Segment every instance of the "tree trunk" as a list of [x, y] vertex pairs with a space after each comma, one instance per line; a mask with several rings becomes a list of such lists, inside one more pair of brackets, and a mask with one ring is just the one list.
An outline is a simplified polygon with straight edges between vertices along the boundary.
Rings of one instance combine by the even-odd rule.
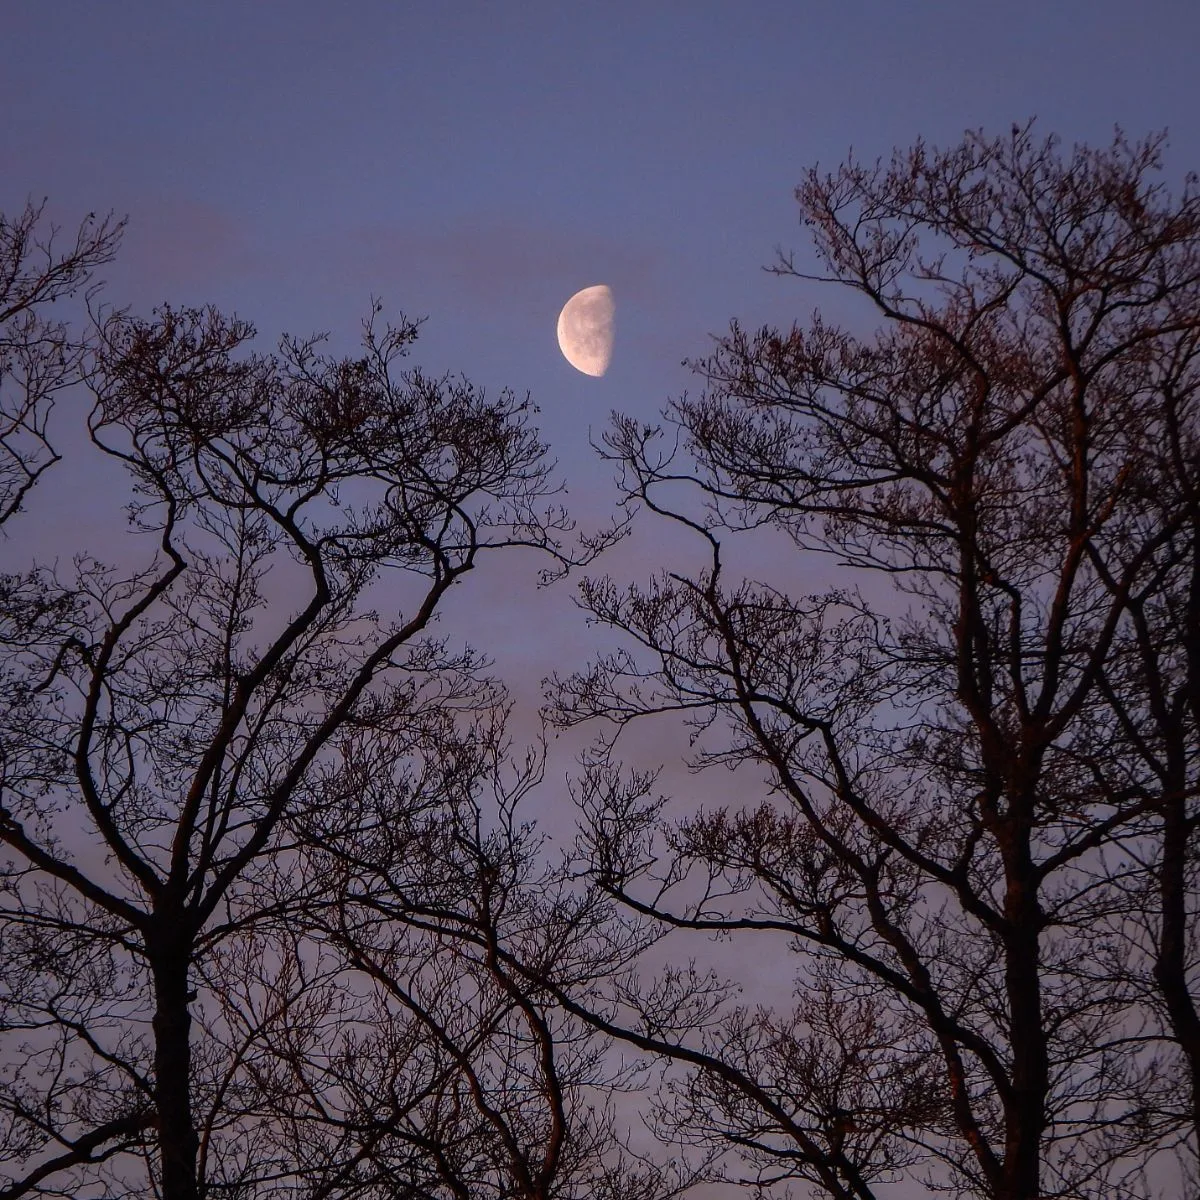
[[188, 976], [189, 956], [186, 948], [172, 946], [169, 950], [152, 953], [151, 960], [155, 994], [155, 1010], [152, 1024], [155, 1038], [155, 1071], [154, 1092], [158, 1118], [162, 1200], [198, 1200], [197, 1162], [199, 1141], [193, 1120], [190, 1101], [190, 1024]]
[[1012, 1100], [1005, 1112], [1005, 1149], [1003, 1182], [996, 1200], [1039, 1200], [1042, 1142], [1046, 1123], [1046, 1100], [1049, 1083], [1049, 1063], [1041, 1003], [1040, 958], [1041, 913], [1028, 837], [1023, 829], [1015, 835], [1006, 855], [1007, 881], [1005, 907], [1008, 928], [1005, 941], [1006, 990], [1011, 1020]]
[[1178, 785], [1165, 799], [1163, 817], [1163, 848], [1158, 880], [1161, 915], [1161, 926], [1154, 975], [1164, 1001], [1174, 1036], [1186, 1059], [1190, 1083], [1190, 1113], [1195, 1137], [1200, 1135], [1200, 1020], [1189, 988], [1186, 953], [1188, 910], [1186, 867], [1189, 845], [1183, 774], [1181, 770], [1176, 773]]

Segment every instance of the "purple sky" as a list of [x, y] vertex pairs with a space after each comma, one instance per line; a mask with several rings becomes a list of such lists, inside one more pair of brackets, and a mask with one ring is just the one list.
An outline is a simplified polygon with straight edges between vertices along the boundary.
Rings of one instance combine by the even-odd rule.
[[[116, 304], [215, 302], [253, 319], [265, 337], [327, 329], [348, 348], [373, 291], [394, 309], [431, 317], [416, 356], [427, 368], [460, 370], [480, 383], [531, 391], [582, 515], [599, 516], [612, 500], [586, 439], [613, 408], [648, 415], [688, 381], [679, 359], [705, 351], [706, 337], [736, 315], [748, 324], [791, 319], [838, 298], [761, 273], [777, 245], [805, 248], [791, 193], [805, 165], [838, 163], [850, 147], [871, 158], [920, 135], [945, 144], [976, 125], [997, 133], [1032, 115], [1067, 141], [1107, 141], [1116, 122], [1134, 136], [1166, 126], [1171, 131], [1170, 179], [1200, 164], [1196, 54], [1200, 41], [1200, 7], [1192, 0], [856, 2], [660, 0], [608, 4], [533, 0], [329, 3], [12, 0], [0, 21], [0, 210], [44, 194], [67, 225], [92, 208], [130, 214], [130, 230], [106, 294]], [[490, 590], [485, 608], [468, 587], [454, 612], [531, 697], [546, 670], [580, 664], [588, 641], [565, 593], [539, 600], [544, 618], [515, 603], [526, 584]], [[558, 354], [553, 337], [557, 309], [579, 287], [608, 282], [617, 300], [618, 341], [612, 367], [599, 381], [574, 372]], [[94, 521], [97, 478], [84, 461], [44, 490], [2, 551], [9, 565]], [[637, 571], [663, 554], [649, 535], [613, 562], [617, 571]]]

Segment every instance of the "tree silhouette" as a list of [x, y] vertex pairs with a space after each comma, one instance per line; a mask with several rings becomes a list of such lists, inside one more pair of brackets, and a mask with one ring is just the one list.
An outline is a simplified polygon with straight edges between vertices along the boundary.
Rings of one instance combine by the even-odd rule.
[[[821, 266], [780, 258], [779, 275], [849, 288], [878, 328], [841, 329], [824, 319], [751, 333], [736, 324], [697, 368], [705, 387], [670, 404], [657, 428], [618, 417], [603, 442], [629, 510], [638, 509], [678, 564], [643, 585], [585, 579], [581, 601], [619, 648], [550, 686], [551, 720], [601, 729], [578, 785], [578, 850], [557, 862], [520, 807], [542, 780], [542, 754], [513, 755], [505, 690], [480, 655], [432, 632], [448, 593], [493, 552], [535, 551], [555, 574], [609, 543], [573, 535], [521, 398], [401, 367], [418, 327], [369, 319], [358, 356], [329, 356], [316, 338], [258, 351], [252, 326], [207, 308], [98, 316], [85, 345], [44, 320], [43, 303], [80, 287], [115, 246], [119, 225], [86, 225], [73, 253], [36, 247], [40, 210], [0, 228], [4, 250], [1, 519], [13, 516], [56, 454], [45, 418], [56, 390], [83, 377], [95, 400], [85, 428], [95, 451], [127, 473], [135, 560], [111, 565], [87, 555], [0, 578], [0, 1195], [260, 1196], [666, 1200], [702, 1177], [852, 1200], [883, 1200], [898, 1185], [994, 1199], [1138, 1197], [1200, 1189], [1200, 1059], [1197, 796], [1200, 743], [1200, 203], [1192, 177], [1178, 196], [1156, 183], [1163, 139], [1063, 151], [1029, 127], [807, 176], [797, 194]], [[734, 798], [700, 804], [621, 764], [621, 730], [672, 713], [690, 725], [696, 770], [723, 767]], [[623, 1145], [611, 1097], [645, 1077], [622, 1044], [656, 1059], [664, 1082], [648, 1120], [684, 1153], [654, 1163]], [[747, 997], [738, 966], [758, 964], [775, 993]], [[838, 582], [822, 591], [803, 581], [819, 560]]]
[[[305, 1037], [297, 1015], [331, 993], [327, 981], [272, 1011], [291, 980], [323, 970], [318, 952], [300, 944], [299, 902], [318, 912], [330, 894], [296, 886], [306, 830], [343, 835], [356, 814], [357, 763], [371, 749], [373, 796], [389, 795], [393, 819], [455, 797], [406, 789], [406, 771], [423, 755], [436, 758], [458, 723], [493, 722], [503, 696], [472, 649], [455, 650], [429, 630], [446, 594], [490, 552], [532, 546], [558, 570], [570, 561], [567, 518], [554, 504], [543, 447], [527, 423], [528, 404], [507, 391], [492, 399], [466, 381], [397, 368], [418, 333], [414, 322], [381, 329], [372, 315], [359, 358], [328, 357], [316, 341], [284, 340], [275, 355], [252, 349], [253, 327], [214, 311], [162, 309], [150, 321], [114, 314], [99, 322], [87, 379], [96, 399], [87, 426], [93, 445], [129, 473], [132, 524], [153, 549], [140, 566], [108, 565], [82, 553], [67, 570], [41, 565], [3, 580], [0, 842], [4, 845], [0, 950], [3, 959], [0, 1196], [157, 1193], [172, 1200], [277, 1186], [289, 1168], [262, 1104], [265, 1046], [294, 1047]], [[444, 1045], [421, 1087], [449, 1086]], [[409, 1035], [377, 1029], [372, 1045]]]
[[[581, 592], [586, 610], [626, 646], [552, 688], [557, 722], [609, 721], [582, 788], [586, 865], [594, 886], [655, 935], [724, 934], [746, 954], [795, 956], [795, 1008], [749, 1008], [716, 979], [692, 970], [617, 981], [605, 1007], [563, 988], [563, 1000], [595, 1025], [679, 1065], [664, 1115], [700, 1143], [735, 1149], [763, 1183], [800, 1179], [841, 1200], [865, 1200], [899, 1177], [995, 1200], [1152, 1194], [1177, 1152], [1178, 1187], [1197, 1187], [1196, 851], [1200, 601], [1198, 358], [1200, 331], [1200, 203], [1192, 177], [1177, 198], [1154, 181], [1163, 139], [1062, 153], [1027, 126], [994, 140], [975, 133], [947, 151], [918, 144], [885, 163], [809, 172], [796, 194], [822, 267], [780, 259], [778, 274], [845, 286], [868, 301], [879, 329], [862, 336], [823, 320], [751, 333], [735, 325], [698, 369], [705, 391], [671, 403], [659, 428], [619, 418], [604, 440], [629, 502], [693, 538], [707, 565], [665, 572], [643, 587], [595, 578]], [[654, 779], [619, 772], [614, 730], [664, 711], [684, 714], [697, 741], [697, 767], [729, 766], [739, 797], [762, 779], [762, 801], [698, 808], [656, 795]], [[819, 553], [865, 581], [810, 596], [790, 590]], [[780, 573], [757, 582], [734, 567], [769, 561]]]
[[46, 308], [86, 287], [97, 268], [110, 262], [118, 246], [125, 222], [90, 214], [78, 228], [73, 243], [63, 249], [58, 228], [45, 220], [45, 204], [28, 204], [19, 215], [11, 218], [0, 212], [0, 527], [14, 516], [41, 475], [59, 459], [50, 438], [49, 420], [55, 394], [77, 380], [84, 348], [72, 340], [66, 322], [51, 320]]
[[[416, 1194], [537, 1200], [596, 1196], [640, 1200], [665, 1200], [686, 1185], [688, 1174], [632, 1154], [621, 1142], [611, 1098], [636, 1086], [636, 1073], [512, 963], [536, 964], [559, 981], [586, 986], [628, 962], [599, 954], [592, 911], [561, 904], [543, 838], [517, 816], [523, 797], [542, 782], [542, 755], [533, 752], [518, 766], [511, 758], [501, 719], [438, 733], [401, 782], [393, 778], [394, 754], [385, 746], [355, 739], [354, 771], [337, 777], [337, 803], [321, 810], [330, 817], [304, 830], [305, 868], [297, 878], [314, 881], [321, 904], [303, 904], [310, 942], [321, 946], [337, 989], [320, 1021], [280, 1022], [289, 1050], [268, 1056], [281, 1076], [263, 1081], [263, 1095], [287, 1097], [277, 1109], [283, 1131], [299, 1120], [307, 1148], [305, 1178], [324, 1180], [339, 1195], [377, 1195]], [[308, 1103], [301, 1109], [292, 1098], [298, 1080]]]

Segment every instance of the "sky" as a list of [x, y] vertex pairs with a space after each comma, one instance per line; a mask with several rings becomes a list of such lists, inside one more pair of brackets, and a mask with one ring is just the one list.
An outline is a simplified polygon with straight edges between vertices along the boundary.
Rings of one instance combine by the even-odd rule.
[[[349, 2], [10, 1], [0, 14], [0, 211], [43, 196], [67, 227], [92, 209], [130, 216], [121, 257], [106, 272], [108, 300], [143, 313], [157, 303], [213, 303], [252, 319], [265, 338], [329, 330], [334, 347], [350, 350], [372, 294], [392, 313], [428, 316], [415, 361], [433, 371], [460, 371], [478, 383], [530, 393], [581, 520], [600, 521], [616, 500], [610, 473], [590, 448], [614, 409], [648, 418], [692, 382], [681, 360], [701, 354], [734, 316], [748, 326], [803, 318], [817, 305], [838, 315], [845, 298], [764, 272], [778, 248], [807, 250], [792, 192], [807, 166], [836, 166], [851, 151], [869, 160], [923, 137], [936, 144], [955, 143], [967, 127], [999, 133], [1031, 117], [1069, 144], [1169, 129], [1168, 181], [1200, 165], [1197, 55], [1200, 9], [1192, 0], [1056, 0], [1052, 2], [716, 0]], [[490, 651], [531, 713], [542, 675], [583, 665], [588, 639], [567, 587], [534, 598], [529, 570], [461, 590], [446, 621]], [[84, 460], [44, 489], [0, 554], [13, 567], [72, 539], [108, 537], [111, 478]], [[617, 342], [610, 371], [598, 380], [572, 370], [553, 339], [558, 309], [577, 289], [606, 282], [617, 300]], [[640, 578], [671, 552], [647, 528], [612, 560], [614, 572]]]

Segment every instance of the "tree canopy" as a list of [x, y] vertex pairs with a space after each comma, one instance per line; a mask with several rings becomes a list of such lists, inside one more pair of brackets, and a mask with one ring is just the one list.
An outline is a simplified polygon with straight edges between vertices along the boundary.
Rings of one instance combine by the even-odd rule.
[[[650, 927], [759, 940], [795, 956], [795, 1007], [755, 1008], [700, 975], [620, 988], [622, 1035], [680, 1064], [668, 1118], [699, 1143], [734, 1148], [760, 1183], [804, 1179], [832, 1197], [866, 1199], [899, 1177], [982, 1197], [1141, 1195], [1176, 1168], [1194, 1191], [1200, 1090], [1197, 1053], [1196, 805], [1200, 664], [1200, 424], [1197, 419], [1200, 205], [1192, 178], [1176, 198], [1155, 179], [1162, 139], [1071, 152], [1016, 126], [1009, 137], [973, 135], [946, 151], [920, 144], [884, 163], [810, 172], [796, 193], [820, 265], [782, 258], [777, 273], [849, 288], [870, 303], [879, 327], [864, 336], [823, 320], [750, 332], [735, 324], [698, 369], [704, 393], [672, 402], [658, 428], [619, 418], [605, 440], [629, 501], [695, 536], [708, 568], [663, 573], [646, 586], [594, 578], [581, 595], [594, 619], [625, 636], [625, 648], [558, 682], [553, 714], [563, 725], [603, 719], [611, 730], [662, 712], [682, 713], [698, 735], [698, 767], [723, 765], [764, 784], [759, 801], [680, 806], [619, 771], [610, 734], [593, 764], [586, 794], [585, 862], [595, 884]], [[728, 566], [737, 538], [775, 533], [774, 562], [825, 554], [846, 569], [836, 590], [796, 596], [785, 582], [747, 578]]]
[[[148, 318], [95, 310], [84, 336], [43, 323], [44, 300], [82, 285], [115, 249], [118, 223], [86, 224], [74, 251], [29, 266], [37, 209], [0, 227], [4, 520], [23, 521], [56, 454], [48, 405], [63, 385], [88, 389], [90, 447], [127, 474], [133, 547], [126, 562], [29, 563], [0, 578], [0, 1195], [151, 1195], [664, 1200], [703, 1187], [855, 1200], [947, 1192], [987, 1200], [1139, 1198], [1200, 1189], [1200, 838], [1200, 199], [1192, 176], [1176, 194], [1159, 181], [1163, 138], [1067, 150], [1029, 125], [806, 175], [796, 194], [816, 257], [781, 256], [778, 276], [847, 290], [864, 303], [862, 323], [840, 327], [819, 313], [785, 328], [731, 326], [657, 425], [616, 415], [599, 449], [617, 470], [621, 516], [613, 532], [587, 539], [573, 530], [525, 399], [406, 365], [418, 325], [367, 320], [360, 353], [339, 358], [310, 338], [263, 351], [250, 324], [212, 310], [164, 307]], [[593, 561], [631, 520], [659, 543], [665, 568], [648, 580], [585, 575], [577, 597], [613, 649], [567, 665], [547, 685], [547, 721], [597, 735], [573, 781], [579, 840], [561, 854], [526, 816], [529, 795], [557, 788], [542, 747], [513, 745], [507, 692], [483, 654], [434, 632], [437, 613], [487, 556], [532, 550], [550, 577]], [[634, 723], [682, 721], [692, 735], [694, 780], [623, 764], [623, 731]], [[642, 1114], [660, 1141], [648, 1155], [626, 1137], [628, 1110]], [[820, 560], [832, 587], [796, 584]]]

